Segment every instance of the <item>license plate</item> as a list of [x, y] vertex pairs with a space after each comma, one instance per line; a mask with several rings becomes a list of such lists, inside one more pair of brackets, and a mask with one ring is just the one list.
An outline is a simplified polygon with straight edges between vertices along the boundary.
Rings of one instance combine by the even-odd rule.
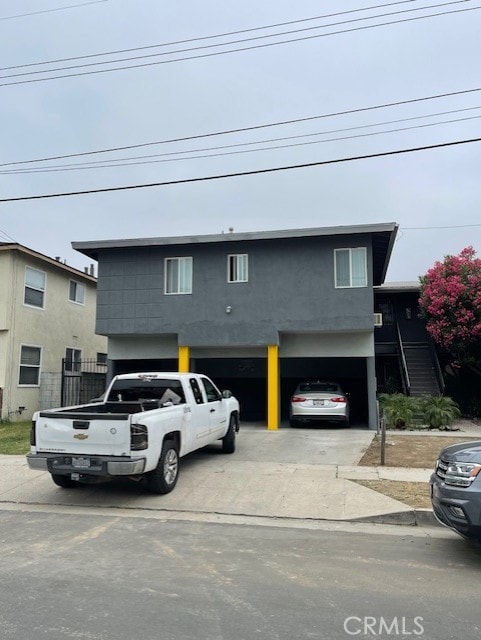
[[325, 402], [324, 400], [313, 400], [313, 405], [316, 406], [324, 406]]
[[76, 468], [89, 468], [90, 466], [90, 460], [89, 458], [81, 457], [73, 457], [72, 460], [72, 466]]

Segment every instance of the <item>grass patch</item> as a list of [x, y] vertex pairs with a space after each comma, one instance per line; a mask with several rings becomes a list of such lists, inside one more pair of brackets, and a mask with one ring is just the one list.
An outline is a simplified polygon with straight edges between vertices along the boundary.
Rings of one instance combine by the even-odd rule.
[[9, 455], [19, 455], [26, 454], [30, 448], [30, 437], [31, 421], [23, 421], [21, 422], [0, 423], [0, 454]]

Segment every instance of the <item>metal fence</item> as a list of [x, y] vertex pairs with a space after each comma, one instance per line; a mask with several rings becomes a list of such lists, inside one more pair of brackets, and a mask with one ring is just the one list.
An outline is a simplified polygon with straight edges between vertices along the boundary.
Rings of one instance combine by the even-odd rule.
[[62, 406], [70, 406], [87, 403], [93, 399], [102, 395], [106, 388], [107, 374], [107, 362], [99, 362], [96, 358], [91, 359], [73, 360], [70, 358], [62, 358], [62, 381], [61, 390]]

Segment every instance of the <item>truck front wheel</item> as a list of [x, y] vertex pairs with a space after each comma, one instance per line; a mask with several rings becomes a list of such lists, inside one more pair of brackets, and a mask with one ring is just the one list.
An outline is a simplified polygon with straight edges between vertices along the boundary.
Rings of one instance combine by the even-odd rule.
[[159, 460], [156, 468], [146, 474], [147, 483], [151, 492], [158, 494], [166, 494], [173, 490], [177, 481], [179, 469], [179, 458], [177, 445], [172, 441], [166, 441], [163, 445]]
[[236, 417], [231, 414], [228, 430], [226, 434], [222, 440], [222, 449], [223, 453], [230, 454], [235, 453], [236, 443]]

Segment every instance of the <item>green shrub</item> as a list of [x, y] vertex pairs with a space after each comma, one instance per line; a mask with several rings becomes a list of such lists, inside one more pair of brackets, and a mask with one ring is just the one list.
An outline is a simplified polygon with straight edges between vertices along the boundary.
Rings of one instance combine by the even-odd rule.
[[455, 419], [461, 416], [461, 412], [457, 404], [452, 398], [445, 396], [426, 396], [419, 401], [424, 419], [429, 428], [443, 429], [452, 424]]
[[383, 412], [386, 422], [386, 426], [392, 428], [404, 428], [411, 424], [414, 415], [418, 409], [418, 399], [409, 397], [401, 393], [388, 394], [384, 393], [379, 396], [380, 406]]

